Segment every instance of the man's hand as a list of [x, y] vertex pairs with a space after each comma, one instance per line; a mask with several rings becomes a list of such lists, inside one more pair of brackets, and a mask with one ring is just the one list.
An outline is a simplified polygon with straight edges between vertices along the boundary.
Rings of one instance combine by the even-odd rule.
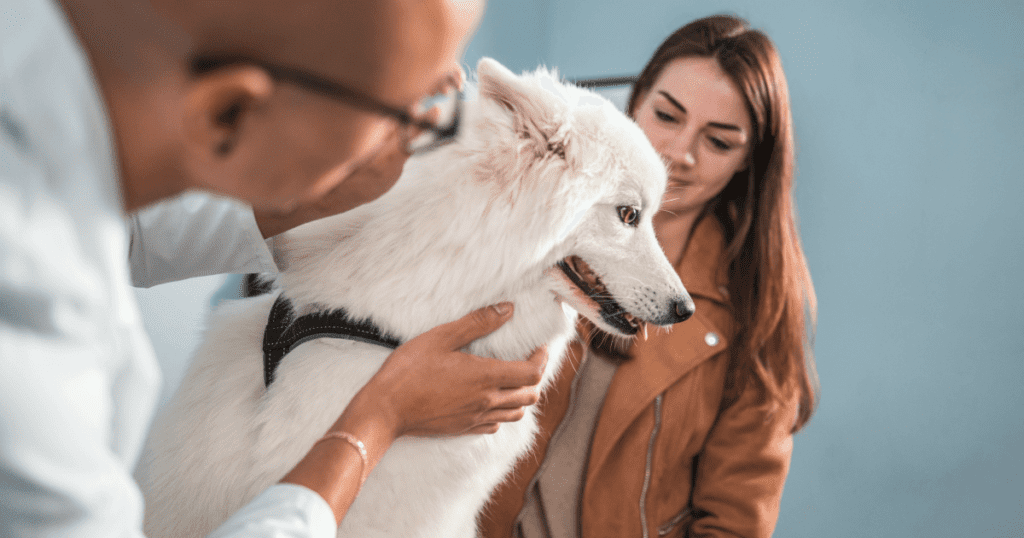
[[539, 398], [539, 386], [547, 359], [546, 348], [537, 349], [526, 361], [505, 361], [480, 357], [459, 351], [471, 342], [496, 330], [512, 317], [512, 304], [504, 304], [475, 311], [460, 319], [433, 329], [406, 343], [394, 351], [379, 371], [354, 399], [351, 406], [367, 405], [380, 413], [393, 428], [393, 435], [438, 436], [496, 432], [500, 423], [517, 421], [524, 416], [526, 406], [535, 404]]

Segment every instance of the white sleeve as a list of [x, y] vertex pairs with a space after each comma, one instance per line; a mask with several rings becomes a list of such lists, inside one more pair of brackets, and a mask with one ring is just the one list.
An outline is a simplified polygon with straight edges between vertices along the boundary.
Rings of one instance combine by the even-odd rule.
[[0, 536], [7, 538], [27, 538], [44, 536], [142, 538], [142, 497], [128, 471], [123, 456], [112, 449], [110, 421], [114, 411], [108, 389], [110, 382], [103, 365], [111, 360], [97, 346], [43, 337], [0, 321]]
[[167, 282], [195, 277], [229, 273], [277, 273], [278, 269], [272, 254], [257, 225], [252, 209], [241, 202], [200, 192], [190, 192], [173, 199], [150, 206], [130, 216], [128, 226], [131, 239], [129, 256], [133, 286], [148, 287]]
[[[132, 300], [123, 265], [124, 248], [109, 260], [123, 271], [113, 295], [100, 263], [89, 257], [62, 254], [77, 252], [74, 242], [65, 242], [59, 226], [0, 227], [0, 537], [142, 538], [143, 506], [141, 493], [130, 473], [152, 412], [158, 381], [153, 353], [134, 311], [124, 302]], [[214, 536], [218, 538], [332, 538], [337, 534], [333, 514], [326, 502], [312, 491], [298, 486], [274, 485], [234, 515]], [[34, 214], [25, 214], [24, 222], [36, 222], [55, 212], [36, 199]], [[18, 215], [0, 195], [0, 215]], [[124, 245], [123, 231], [113, 219], [105, 229], [120, 232], [118, 244]], [[5, 187], [3, 173], [0, 169], [0, 188]]]
[[[131, 325], [104, 323], [105, 316], [118, 317], [117, 313], [101, 312], [96, 316], [83, 315], [99, 310], [87, 304], [81, 313], [61, 295], [28, 286], [19, 286], [0, 271], [0, 538], [35, 538], [40, 536], [142, 538], [143, 503], [141, 494], [130, 473], [137, 448], [144, 433], [156, 385], [155, 364], [145, 356], [149, 346], [140, 328], [131, 332]], [[327, 501], [305, 487], [281, 484], [270, 487], [235, 514], [211, 536], [218, 538], [334, 538], [338, 529]], [[17, 262], [10, 249], [0, 249], [0, 261]], [[0, 232], [0, 246], [11, 246]], [[134, 412], [146, 415], [125, 421]]]
[[276, 484], [266, 490], [237, 512], [207, 538], [239, 538], [243, 537], [262, 538], [334, 538], [337, 533], [337, 527], [332, 510], [325, 500], [318, 494], [302, 486], [291, 484]]
[[[0, 325], [0, 536], [7, 538], [33, 538], [43, 536], [81, 537], [142, 538], [142, 498], [127, 469], [127, 464], [104, 440], [104, 421], [82, 420], [80, 409], [95, 410], [118, 404], [101, 395], [106, 384], [98, 368], [88, 367], [68, 373], [68, 365], [90, 365], [99, 357], [90, 350], [39, 339], [26, 333], [10, 332], [13, 327]], [[338, 530], [330, 507], [318, 494], [299, 485], [279, 484], [267, 489], [209, 536], [216, 538], [334, 538]]]

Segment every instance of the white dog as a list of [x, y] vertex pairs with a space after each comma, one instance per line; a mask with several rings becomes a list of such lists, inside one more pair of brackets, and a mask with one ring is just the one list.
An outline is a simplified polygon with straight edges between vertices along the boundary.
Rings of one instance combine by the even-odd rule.
[[[288, 472], [333, 423], [356, 392], [380, 367], [391, 349], [357, 340], [318, 338], [293, 347], [265, 385], [262, 347], [272, 305], [285, 296], [298, 314], [342, 307], [353, 320], [367, 320], [401, 342], [491, 303], [513, 301], [516, 315], [504, 327], [467, 347], [470, 353], [508, 360], [524, 359], [538, 346], [548, 345], [549, 358], [543, 384], [550, 382], [574, 333], [576, 310], [610, 334], [635, 335], [644, 322], [667, 326], [691, 315], [694, 305], [657, 243], [651, 223], [666, 184], [665, 166], [639, 127], [597, 94], [560, 82], [545, 69], [518, 77], [493, 60], [483, 59], [477, 67], [478, 97], [465, 103], [462, 130], [454, 143], [410, 159], [399, 182], [383, 197], [347, 213], [293, 230], [280, 245], [286, 265], [271, 294], [229, 303], [219, 309], [181, 387], [154, 429], [140, 474], [146, 496], [146, 533], [152, 537], [204, 536], [245, 503]], [[339, 537], [471, 537], [476, 535], [476, 517], [492, 491], [532, 443], [536, 419], [530, 411], [521, 421], [502, 425], [496, 434], [444, 438], [400, 438], [372, 471], [340, 526]]]

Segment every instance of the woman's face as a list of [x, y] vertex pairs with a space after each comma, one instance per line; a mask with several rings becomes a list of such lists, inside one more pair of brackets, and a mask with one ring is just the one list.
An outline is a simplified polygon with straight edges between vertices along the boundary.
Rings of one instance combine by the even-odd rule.
[[674, 60], [665, 67], [649, 91], [637, 104], [635, 119], [669, 166], [669, 182], [661, 209], [677, 215], [700, 212], [706, 203], [724, 188], [735, 173], [746, 168], [752, 127], [745, 100], [739, 89], [712, 58], [688, 57]]

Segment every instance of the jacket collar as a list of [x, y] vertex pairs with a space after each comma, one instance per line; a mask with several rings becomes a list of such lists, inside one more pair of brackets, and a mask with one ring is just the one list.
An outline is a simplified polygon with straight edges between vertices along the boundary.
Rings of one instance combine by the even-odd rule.
[[635, 341], [630, 351], [633, 358], [620, 365], [608, 389], [594, 435], [590, 458], [590, 469], [597, 469], [605, 460], [625, 430], [655, 399], [689, 371], [702, 362], [727, 349], [728, 341], [722, 327], [717, 327], [702, 308], [727, 308], [726, 272], [723, 269], [724, 233], [716, 218], [702, 218], [695, 227], [683, 257], [676, 269], [692, 297], [708, 299], [717, 303], [699, 305], [693, 317], [674, 326], [670, 330], [660, 329], [651, 332], [646, 341], [641, 337]]

